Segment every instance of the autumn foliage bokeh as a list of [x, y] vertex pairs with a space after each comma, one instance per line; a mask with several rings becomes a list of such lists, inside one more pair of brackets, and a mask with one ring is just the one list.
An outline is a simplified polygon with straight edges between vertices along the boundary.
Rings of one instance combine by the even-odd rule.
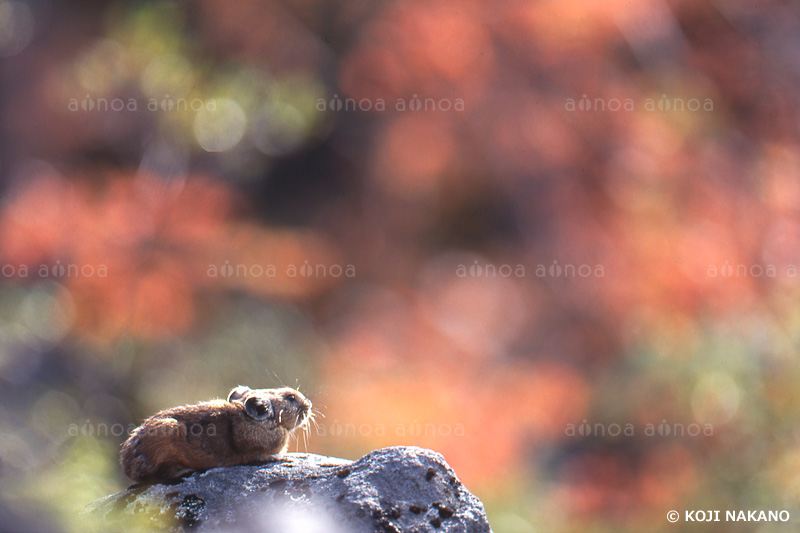
[[486, 506], [495, 531], [669, 531], [669, 509], [784, 508], [800, 512], [798, 342], [800, 335], [800, 124], [798, 120], [800, 11], [793, 4], [673, 0], [557, 1], [188, 0], [183, 2], [0, 2], [0, 53], [3, 57], [0, 234], [0, 500], [39, 508], [56, 529], [81, 529], [69, 510], [126, 484], [114, 462], [123, 435], [101, 434], [100, 425], [132, 424], [158, 409], [223, 395], [239, 382], [261, 387], [299, 384], [322, 413], [299, 449], [350, 457], [390, 444], [420, 445], [441, 452]]

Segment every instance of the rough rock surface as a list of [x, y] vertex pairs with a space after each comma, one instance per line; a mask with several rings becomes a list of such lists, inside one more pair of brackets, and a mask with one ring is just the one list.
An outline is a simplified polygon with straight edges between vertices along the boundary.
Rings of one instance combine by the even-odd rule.
[[491, 532], [482, 503], [466, 489], [439, 453], [416, 447], [391, 447], [373, 451], [355, 462], [310, 454], [288, 454], [280, 460], [261, 465], [214, 468], [165, 483], [135, 485], [124, 491], [97, 501], [87, 508], [87, 515], [99, 529], [106, 531], [133, 531], [140, 530], [335, 533], [401, 532], [405, 533], [448, 532], [474, 533]]

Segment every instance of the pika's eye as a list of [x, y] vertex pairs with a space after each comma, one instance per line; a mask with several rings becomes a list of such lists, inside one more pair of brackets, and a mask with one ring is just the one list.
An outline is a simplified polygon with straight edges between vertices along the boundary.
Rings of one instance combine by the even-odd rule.
[[285, 399], [291, 402], [297, 401], [296, 400], [296, 395], [292, 394], [288, 394]]
[[261, 420], [268, 418], [271, 413], [271, 405], [258, 398], [249, 398], [245, 404], [245, 411], [252, 419]]

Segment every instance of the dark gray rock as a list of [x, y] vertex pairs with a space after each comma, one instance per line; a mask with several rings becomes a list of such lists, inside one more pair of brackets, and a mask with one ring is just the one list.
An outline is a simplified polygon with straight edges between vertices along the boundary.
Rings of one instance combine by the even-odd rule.
[[261, 465], [215, 468], [166, 483], [135, 485], [124, 491], [91, 504], [86, 512], [96, 528], [105, 531], [165, 530], [180, 531], [222, 531], [280, 533], [349, 533], [398, 532], [409, 533], [442, 532], [478, 533], [491, 532], [482, 503], [466, 489], [439, 453], [416, 447], [392, 447], [373, 451], [355, 462], [310, 454], [288, 454], [280, 460]]

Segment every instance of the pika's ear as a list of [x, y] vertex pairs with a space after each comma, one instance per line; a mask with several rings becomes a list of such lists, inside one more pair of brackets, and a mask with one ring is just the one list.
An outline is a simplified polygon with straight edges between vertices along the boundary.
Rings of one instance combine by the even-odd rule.
[[249, 397], [244, 405], [246, 414], [256, 420], [265, 420], [273, 417], [273, 410], [271, 402], [270, 402], [258, 397]]
[[244, 386], [238, 386], [231, 391], [228, 396], [227, 401], [231, 402], [236, 400], [240, 400], [244, 395], [251, 391], [250, 387]]

